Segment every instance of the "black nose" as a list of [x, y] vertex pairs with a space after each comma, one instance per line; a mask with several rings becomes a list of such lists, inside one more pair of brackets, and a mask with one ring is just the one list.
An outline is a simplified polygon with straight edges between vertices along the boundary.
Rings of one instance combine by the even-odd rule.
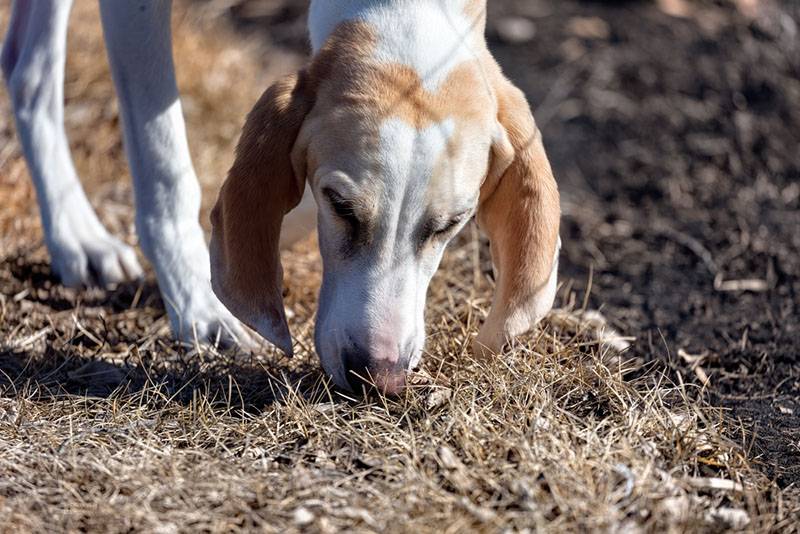
[[372, 392], [376, 389], [382, 393], [391, 396], [399, 394], [405, 387], [406, 378], [407, 358], [394, 363], [382, 361], [373, 362], [368, 352], [358, 348], [353, 348], [343, 353], [343, 363], [348, 383], [353, 391], [357, 393], [363, 391]]

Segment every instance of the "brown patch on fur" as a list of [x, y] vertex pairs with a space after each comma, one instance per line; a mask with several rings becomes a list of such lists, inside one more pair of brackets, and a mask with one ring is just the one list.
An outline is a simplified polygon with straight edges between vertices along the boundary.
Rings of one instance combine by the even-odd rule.
[[[378, 37], [367, 23], [349, 21], [339, 26], [309, 67], [312, 77], [319, 81], [317, 104], [309, 116], [298, 143], [298, 150], [308, 148], [307, 152], [295, 156], [309, 167], [309, 176], [321, 165], [337, 168], [353, 176], [363, 175], [366, 168], [372, 174], [381, 175], [380, 163], [375, 158], [381, 125], [388, 119], [400, 119], [419, 131], [448, 119], [454, 121], [457, 136], [468, 129], [478, 132], [487, 132], [496, 125], [495, 110], [497, 106], [492, 87], [483, 71], [482, 60], [488, 53], [456, 66], [434, 92], [427, 89], [422, 78], [412, 67], [396, 63], [378, 63], [373, 56]], [[380, 184], [363, 183], [365, 197], [377, 192], [369, 189]], [[454, 156], [453, 141], [443, 159]]]
[[424, 86], [424, 79], [410, 66], [393, 63], [378, 63], [371, 58], [378, 38], [367, 23], [350, 21], [340, 25], [314, 60], [310, 68], [311, 76], [320, 81], [320, 106], [319, 113], [328, 113], [332, 106], [358, 114], [369, 114], [371, 120], [397, 117], [420, 129], [448, 118], [465, 119], [478, 118], [486, 113], [485, 105], [491, 94], [478, 61], [467, 62], [454, 68], [437, 92], [430, 92]]

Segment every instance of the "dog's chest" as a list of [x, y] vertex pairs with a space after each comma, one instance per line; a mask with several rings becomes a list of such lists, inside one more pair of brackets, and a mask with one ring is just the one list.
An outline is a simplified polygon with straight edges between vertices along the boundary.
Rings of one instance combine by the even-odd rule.
[[312, 47], [316, 53], [339, 24], [349, 21], [361, 21], [369, 25], [377, 39], [373, 54], [375, 62], [401, 64], [416, 70], [427, 90], [435, 90], [448, 76], [456, 66], [465, 61], [475, 59], [481, 24], [482, 13], [471, 16], [468, 7], [472, 2], [468, 0], [448, 0], [443, 2], [434, 0], [313, 0], [310, 11], [309, 25]]

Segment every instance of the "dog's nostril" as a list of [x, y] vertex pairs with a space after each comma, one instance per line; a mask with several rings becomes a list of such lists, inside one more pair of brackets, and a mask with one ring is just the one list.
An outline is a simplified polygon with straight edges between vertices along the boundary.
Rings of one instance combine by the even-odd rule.
[[404, 389], [406, 381], [406, 371], [407, 364], [404, 358], [402, 362], [392, 363], [382, 362], [374, 363], [366, 351], [353, 350], [343, 353], [343, 364], [348, 383], [354, 392], [371, 391], [377, 390], [386, 395], [397, 395]]
[[369, 357], [367, 353], [357, 350], [351, 350], [343, 354], [343, 364], [347, 380], [352, 390], [358, 393], [365, 386], [371, 382], [371, 375], [369, 369]]

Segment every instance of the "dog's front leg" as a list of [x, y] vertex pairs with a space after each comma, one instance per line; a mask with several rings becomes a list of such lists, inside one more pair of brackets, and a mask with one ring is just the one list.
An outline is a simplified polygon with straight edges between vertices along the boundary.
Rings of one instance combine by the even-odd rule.
[[100, 3], [103, 29], [123, 122], [125, 144], [134, 184], [137, 211], [136, 224], [143, 251], [154, 266], [174, 332], [181, 339], [192, 340], [195, 334], [202, 339], [213, 340], [218, 333], [247, 345], [253, 343], [247, 333], [218, 300], [211, 289], [209, 256], [199, 217], [201, 194], [190, 157], [173, 65], [170, 24], [171, 0], [158, 0], [143, 2], [105, 0]]
[[111, 235], [97, 217], [84, 192], [73, 164], [63, 122], [64, 110], [63, 90], [67, 26], [72, 0], [44, 0], [33, 2], [19, 0], [14, 3], [12, 16], [0, 59], [4, 76], [8, 85], [18, 133], [36, 190], [45, 238], [53, 271], [65, 285], [75, 287], [99, 284], [103, 286], [113, 285], [125, 280], [138, 278], [142, 273], [134, 250]]

